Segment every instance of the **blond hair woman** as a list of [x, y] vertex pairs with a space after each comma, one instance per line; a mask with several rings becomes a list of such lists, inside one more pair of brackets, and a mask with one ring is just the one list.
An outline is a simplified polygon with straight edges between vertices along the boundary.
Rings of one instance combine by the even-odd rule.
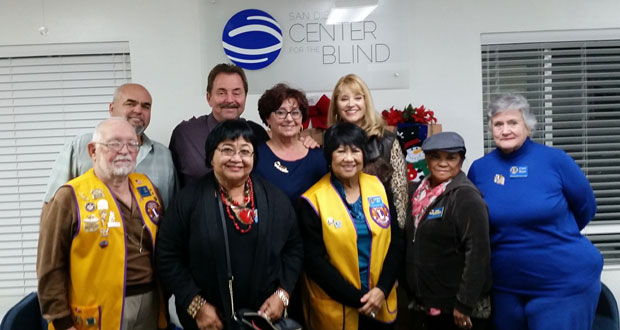
[[396, 208], [399, 227], [404, 227], [407, 198], [407, 180], [405, 159], [395, 134], [385, 129], [385, 123], [375, 109], [370, 91], [362, 79], [354, 74], [349, 74], [339, 79], [333, 91], [328, 114], [328, 126], [341, 122], [349, 122], [355, 124], [364, 130], [368, 138], [368, 148], [367, 152], [368, 160], [364, 167], [364, 172], [378, 176], [385, 186], [387, 191], [392, 195], [392, 199]]

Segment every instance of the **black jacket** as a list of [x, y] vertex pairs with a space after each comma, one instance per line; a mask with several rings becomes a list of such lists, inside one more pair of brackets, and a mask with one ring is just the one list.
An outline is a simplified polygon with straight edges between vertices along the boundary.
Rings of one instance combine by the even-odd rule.
[[[162, 281], [167, 290], [175, 295], [177, 312], [184, 329], [196, 329], [196, 322], [187, 314], [186, 310], [194, 296], [199, 294], [220, 312], [222, 321], [228, 330], [232, 313], [228, 288], [226, 260], [222, 226], [216, 193], [217, 184], [213, 173], [209, 173], [197, 181], [181, 190], [176, 196], [159, 228], [156, 249], [156, 267]], [[230, 245], [231, 260], [236, 256], [249, 259], [247, 272], [253, 283], [245, 286], [252, 289], [248, 292], [235, 292], [235, 296], [243, 294], [246, 301], [250, 301], [251, 306], [243, 306], [235, 305], [235, 309], [246, 308], [258, 310], [264, 301], [281, 285], [287, 292], [292, 293], [300, 273], [303, 262], [303, 246], [294, 211], [287, 196], [272, 185], [257, 176], [251, 175], [259, 219], [256, 245], [253, 250], [243, 250]]]
[[[407, 285], [419, 305], [438, 308], [449, 312], [456, 307], [462, 314], [471, 315], [473, 309], [480, 299], [488, 296], [491, 286], [490, 253], [488, 210], [479, 190], [469, 181], [464, 173], [460, 172], [433, 203], [429, 205], [416, 230], [411, 219], [405, 224], [406, 238], [406, 271]], [[410, 186], [410, 200], [418, 184]], [[409, 203], [408, 215], [411, 216], [411, 203]], [[431, 210], [436, 214], [428, 218]]]

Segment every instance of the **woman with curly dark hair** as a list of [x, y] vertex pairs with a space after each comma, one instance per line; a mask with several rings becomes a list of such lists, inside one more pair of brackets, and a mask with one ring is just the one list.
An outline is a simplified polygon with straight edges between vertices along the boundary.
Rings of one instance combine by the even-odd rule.
[[297, 206], [297, 200], [301, 194], [322, 177], [327, 171], [327, 165], [322, 153], [321, 149], [308, 149], [298, 137], [303, 129], [302, 124], [308, 117], [308, 102], [303, 92], [292, 88], [285, 84], [277, 84], [262, 95], [258, 103], [259, 114], [262, 120], [268, 127], [270, 131], [271, 139], [257, 148], [260, 157], [254, 171], [278, 187], [291, 199], [293, 206]]

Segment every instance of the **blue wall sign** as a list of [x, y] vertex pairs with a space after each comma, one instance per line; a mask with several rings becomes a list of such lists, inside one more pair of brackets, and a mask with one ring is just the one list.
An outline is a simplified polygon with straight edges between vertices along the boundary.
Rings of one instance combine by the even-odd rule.
[[239, 12], [232, 16], [225, 25], [222, 35], [222, 42], [224, 50], [229, 59], [235, 64], [245, 69], [254, 70], [262, 69], [273, 63], [280, 53], [282, 46], [282, 31], [276, 20], [269, 14], [263, 11], [256, 9], [248, 9]]

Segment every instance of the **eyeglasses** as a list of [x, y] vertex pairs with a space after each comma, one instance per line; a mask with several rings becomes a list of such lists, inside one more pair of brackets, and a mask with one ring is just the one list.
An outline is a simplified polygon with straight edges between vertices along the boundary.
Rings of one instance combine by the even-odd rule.
[[136, 152], [140, 149], [140, 144], [137, 142], [131, 142], [123, 143], [116, 141], [111, 141], [113, 142], [105, 143], [99, 142], [95, 142], [96, 144], [100, 144], [105, 146], [112, 151], [116, 152], [121, 151], [124, 146], [127, 146], [128, 151], [132, 152]]
[[237, 151], [230, 147], [223, 147], [219, 148], [216, 148], [221, 154], [227, 157], [232, 157], [236, 154], [237, 154], [242, 158], [249, 158], [253, 156], [254, 152], [250, 150], [246, 149], [242, 149]]
[[275, 117], [279, 119], [285, 119], [288, 114], [290, 114], [293, 119], [299, 119], [303, 117], [303, 112], [299, 109], [294, 109], [290, 111], [287, 111], [283, 109], [279, 109], [275, 111], [274, 110]]

